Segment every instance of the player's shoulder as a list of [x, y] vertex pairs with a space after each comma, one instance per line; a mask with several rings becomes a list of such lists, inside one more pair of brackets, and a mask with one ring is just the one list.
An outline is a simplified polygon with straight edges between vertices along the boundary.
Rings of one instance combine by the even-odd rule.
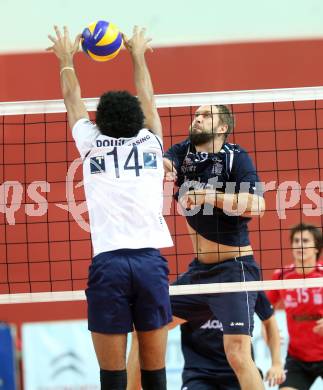
[[316, 271], [323, 275], [323, 262], [319, 261], [316, 266]]
[[167, 151], [167, 152], [165, 153], [170, 152], [173, 154], [175, 154], [180, 157], [182, 155], [184, 155], [193, 148], [193, 146], [189, 138], [186, 139], [178, 143], [173, 144]]
[[88, 118], [80, 118], [80, 119], [76, 121], [74, 125], [72, 130], [77, 129], [81, 127], [97, 127], [95, 123]]
[[273, 274], [273, 279], [285, 279], [291, 276], [295, 271], [295, 264], [292, 263], [282, 268], [276, 269]]
[[185, 149], [192, 148], [193, 146], [189, 138], [187, 138], [182, 141], [173, 145], [173, 146], [178, 148], [181, 149]]
[[242, 150], [244, 149], [239, 145], [238, 144], [225, 142], [222, 147], [221, 152], [233, 152], [240, 153], [241, 149]]
[[230, 154], [228, 155], [233, 155], [235, 160], [240, 160], [247, 155], [248, 155], [248, 151], [244, 148], [238, 144], [232, 143], [224, 143], [222, 147], [220, 152], [223, 153]]

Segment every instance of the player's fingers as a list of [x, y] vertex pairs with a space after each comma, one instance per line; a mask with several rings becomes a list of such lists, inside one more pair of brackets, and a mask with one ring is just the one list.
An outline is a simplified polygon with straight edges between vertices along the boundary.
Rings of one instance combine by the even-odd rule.
[[54, 44], [57, 42], [57, 39], [53, 37], [53, 36], [49, 34], [48, 37]]
[[64, 37], [67, 42], [70, 38], [69, 35], [69, 32], [67, 26], [65, 26], [63, 27]]
[[57, 25], [56, 26], [55, 24], [54, 29], [56, 33], [57, 38], [60, 39], [61, 39], [61, 33]]
[[282, 373], [279, 378], [278, 384], [280, 384], [284, 382], [286, 377], [285, 374], [286, 373]]
[[133, 35], [136, 35], [138, 32], [138, 27], [136, 24], [133, 28]]
[[78, 51], [80, 42], [82, 35], [83, 34], [78, 34], [75, 39], [73, 46], [73, 51], [76, 52]]
[[131, 47], [130, 41], [129, 40], [125, 33], [121, 33], [122, 38], [124, 46], [128, 49]]
[[150, 44], [149, 44], [152, 40], [153, 39], [149, 37], [147, 38], [146, 39], [146, 45], [147, 49], [151, 52], [153, 52], [153, 50]]
[[47, 51], [53, 51], [53, 46], [49, 46], [51, 47], [48, 47], [44, 50]]

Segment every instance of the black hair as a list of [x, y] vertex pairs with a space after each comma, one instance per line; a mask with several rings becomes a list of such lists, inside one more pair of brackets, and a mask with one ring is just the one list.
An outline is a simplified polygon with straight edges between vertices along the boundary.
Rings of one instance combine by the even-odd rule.
[[116, 138], [130, 138], [136, 136], [140, 130], [144, 127], [144, 115], [138, 99], [127, 91], [111, 91], [103, 94], [100, 98], [96, 114], [96, 123], [100, 132], [104, 135]]
[[318, 250], [316, 258], [318, 259], [322, 250], [323, 243], [321, 230], [315, 226], [311, 224], [303, 223], [299, 223], [291, 228], [290, 231], [290, 240], [292, 243], [295, 234], [299, 232], [308, 231], [312, 234], [314, 240], [315, 248]]

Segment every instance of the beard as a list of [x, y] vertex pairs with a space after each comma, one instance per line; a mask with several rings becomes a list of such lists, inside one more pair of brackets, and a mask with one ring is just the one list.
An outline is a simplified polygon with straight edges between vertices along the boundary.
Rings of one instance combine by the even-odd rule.
[[215, 138], [216, 134], [209, 133], [197, 132], [191, 131], [189, 137], [193, 145], [197, 146], [205, 144], [211, 141]]

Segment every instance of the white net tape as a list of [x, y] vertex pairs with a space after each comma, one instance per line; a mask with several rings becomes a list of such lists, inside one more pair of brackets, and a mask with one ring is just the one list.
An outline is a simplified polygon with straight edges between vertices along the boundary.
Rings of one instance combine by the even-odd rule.
[[[197, 106], [211, 104], [242, 104], [257, 103], [297, 101], [323, 100], [323, 87], [308, 87], [306, 88], [295, 88], [279, 89], [257, 90], [233, 91], [219, 92], [193, 93], [156, 95], [156, 103], [158, 108]], [[46, 114], [49, 113], [59, 113], [66, 112], [65, 106], [63, 100], [45, 100], [43, 101], [28, 101], [4, 103], [0, 103], [0, 115]], [[98, 103], [98, 98], [83, 99], [88, 111], [96, 111], [96, 107]]]
[[[307, 279], [270, 280], [264, 281], [241, 282], [227, 283], [218, 283], [186, 285], [182, 285], [170, 286], [170, 295], [183, 295], [202, 294], [221, 293], [247, 291], [277, 290], [284, 289], [307, 288], [323, 286], [323, 278], [309, 278]], [[60, 301], [70, 301], [85, 300], [85, 294], [83, 290], [77, 291], [66, 291], [39, 293], [5, 294], [0, 294], [0, 304], [25, 303], [41, 302]]]

